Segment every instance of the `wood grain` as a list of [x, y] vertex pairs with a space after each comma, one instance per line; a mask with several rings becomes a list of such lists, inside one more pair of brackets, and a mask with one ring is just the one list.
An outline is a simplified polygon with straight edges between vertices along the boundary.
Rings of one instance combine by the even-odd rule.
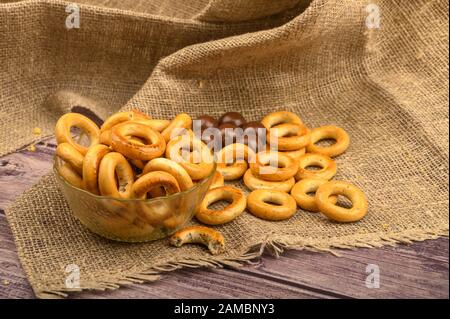
[[[393, 248], [347, 250], [339, 251], [341, 258], [330, 254], [299, 251], [287, 251], [278, 259], [265, 254], [259, 266], [247, 266], [238, 270], [224, 269], [183, 269], [163, 275], [162, 279], [156, 282], [139, 285], [129, 285], [118, 290], [101, 292], [93, 291], [71, 294], [71, 298], [449, 298], [448, 237], [409, 245], [403, 245]], [[38, 144], [35, 152], [24, 150], [6, 156], [0, 159], [0, 244], [0, 298], [35, 298], [20, 264], [13, 239], [3, 209], [23, 191], [34, 183], [43, 175], [51, 170], [51, 164], [55, 146], [53, 140]], [[376, 264], [380, 270], [380, 289], [370, 289], [365, 286], [367, 264]]]

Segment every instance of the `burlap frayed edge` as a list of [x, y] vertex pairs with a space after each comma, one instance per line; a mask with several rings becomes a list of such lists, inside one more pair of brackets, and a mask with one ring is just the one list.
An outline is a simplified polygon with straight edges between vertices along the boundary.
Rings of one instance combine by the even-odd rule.
[[[263, 242], [256, 244], [250, 249], [240, 255], [226, 257], [206, 255], [202, 258], [191, 259], [186, 258], [154, 266], [142, 271], [124, 273], [111, 275], [108, 280], [83, 282], [83, 287], [76, 289], [72, 289], [60, 287], [56, 289], [41, 289], [32, 287], [37, 298], [48, 299], [58, 299], [68, 297], [70, 292], [80, 292], [84, 290], [92, 290], [99, 291], [114, 290], [126, 285], [149, 283], [159, 280], [162, 274], [184, 268], [199, 268], [203, 267], [214, 268], [221, 268], [226, 267], [236, 269], [246, 265], [253, 265], [258, 264], [264, 252], [269, 252], [277, 258], [286, 250], [302, 250], [314, 252], [327, 252], [339, 257], [338, 249], [375, 248], [380, 248], [384, 246], [389, 246], [393, 247], [399, 244], [407, 244], [449, 236], [449, 224], [431, 229], [408, 230], [398, 233], [387, 232], [383, 235], [377, 234], [369, 234], [361, 236], [346, 236], [334, 239], [331, 243], [328, 239], [322, 241], [312, 240], [299, 240], [295, 235], [270, 236]], [[24, 258], [22, 251], [18, 248], [18, 253], [21, 263]], [[30, 277], [27, 267], [22, 263], [26, 273]], [[9, 210], [5, 210], [6, 218]]]

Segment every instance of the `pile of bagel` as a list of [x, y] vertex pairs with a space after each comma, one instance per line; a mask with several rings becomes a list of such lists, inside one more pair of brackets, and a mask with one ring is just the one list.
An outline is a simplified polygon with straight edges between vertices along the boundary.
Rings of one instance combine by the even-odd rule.
[[[216, 162], [217, 170], [212, 179], [211, 185], [195, 215], [197, 220], [204, 224], [213, 226], [227, 223], [237, 218], [247, 209], [253, 215], [264, 220], [277, 221], [289, 219], [297, 212], [297, 206], [312, 212], [319, 212], [332, 220], [340, 222], [356, 222], [367, 214], [368, 204], [364, 193], [354, 185], [343, 181], [331, 181], [338, 169], [333, 158], [345, 152], [351, 142], [348, 135], [341, 127], [327, 126], [309, 129], [296, 114], [286, 111], [275, 112], [265, 116], [260, 122], [266, 131], [267, 144], [263, 150], [252, 147], [245, 143], [234, 143], [227, 145], [214, 154], [205, 142], [195, 136], [192, 130], [192, 118], [186, 114], [180, 114], [171, 120], [154, 119], [136, 110], [115, 113], [99, 127], [85, 116], [75, 113], [64, 114], [58, 121], [55, 130], [57, 143], [56, 156], [60, 158], [63, 164], [57, 167], [58, 172], [68, 183], [97, 195], [109, 196], [117, 198], [134, 198], [143, 199], [164, 196], [185, 191], [212, 174]], [[200, 243], [206, 245], [213, 254], [224, 252], [225, 240], [218, 230], [202, 226], [190, 226], [178, 231], [170, 238], [170, 242], [178, 247], [186, 243]], [[83, 146], [73, 139], [71, 130], [75, 126], [89, 137], [89, 145]], [[250, 192], [247, 197], [241, 188], [225, 185], [224, 181], [237, 181], [242, 180]], [[352, 202], [351, 208], [336, 205], [340, 196], [344, 196]], [[227, 201], [226, 207], [212, 209], [211, 205], [220, 201]], [[324, 140], [335, 140], [331, 145], [317, 145]], [[201, 161], [191, 160], [195, 154], [200, 154]], [[182, 156], [182, 149], [190, 150], [189, 156]]]

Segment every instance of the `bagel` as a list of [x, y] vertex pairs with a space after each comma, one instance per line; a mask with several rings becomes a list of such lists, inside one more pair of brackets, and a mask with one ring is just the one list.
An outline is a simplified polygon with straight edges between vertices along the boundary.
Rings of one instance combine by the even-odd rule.
[[146, 194], [151, 190], [159, 187], [163, 187], [165, 189], [166, 195], [169, 195], [180, 192], [180, 188], [178, 183], [175, 177], [168, 173], [164, 171], [151, 171], [141, 176], [133, 183], [132, 188], [132, 196], [135, 198], [145, 198]]
[[[347, 182], [341, 181], [331, 181], [326, 183], [325, 183], [318, 188], [315, 196], [317, 205], [321, 213], [333, 220], [340, 222], [355, 222], [360, 220], [365, 217], [368, 211], [368, 202], [364, 193], [357, 187]], [[338, 206], [329, 201], [330, 196], [334, 196], [341, 195], [347, 197], [352, 203], [352, 208], [346, 208]]]
[[[160, 133], [143, 124], [131, 122], [126, 122], [115, 126], [111, 130], [111, 147], [117, 152], [119, 152], [131, 159], [147, 161], [160, 156], [165, 152], [166, 144]], [[145, 141], [147, 144], [143, 145], [135, 141], [129, 139], [129, 136], [137, 137]]]
[[269, 130], [273, 127], [280, 124], [289, 123], [301, 125], [303, 126], [303, 123], [301, 119], [295, 114], [291, 112], [287, 111], [277, 111], [279, 112], [274, 112], [269, 114], [265, 116], [261, 122], [266, 129]]
[[84, 156], [74, 147], [70, 144], [68, 143], [62, 143], [57, 145], [56, 151], [56, 155], [69, 164], [74, 168], [79, 175], [82, 175], [83, 168], [83, 164]]
[[147, 174], [148, 172], [155, 171], [163, 171], [168, 173], [172, 175], [177, 181], [179, 185], [181, 191], [187, 190], [193, 187], [193, 183], [191, 178], [184, 168], [182, 166], [175, 162], [165, 158], [155, 158], [146, 164], [143, 170], [143, 174]]
[[293, 151], [298, 150], [304, 148], [310, 144], [311, 138], [310, 132], [304, 125], [288, 123], [280, 124], [276, 126], [271, 128], [267, 133], [267, 140], [272, 147], [273, 142], [276, 141], [276, 147], [278, 151]]
[[273, 181], [278, 182], [287, 180], [293, 177], [297, 173], [298, 169], [298, 163], [289, 156], [279, 152], [271, 151], [264, 151], [257, 154], [255, 162], [250, 163], [250, 168], [255, 176], [261, 179], [269, 181]]
[[[307, 178], [320, 179], [329, 180], [333, 178], [337, 172], [337, 167], [335, 162], [329, 157], [324, 155], [311, 153], [307, 153], [301, 157], [298, 162], [299, 167], [296, 175], [295, 176], [296, 180], [299, 180]], [[322, 168], [318, 170], [308, 170], [307, 168], [313, 166]]]
[[55, 128], [55, 132], [57, 144], [67, 143], [74, 147], [77, 151], [83, 155], [85, 155], [87, 151], [88, 147], [82, 145], [74, 141], [71, 134], [71, 128], [76, 127], [83, 131], [89, 138], [90, 142], [90, 146], [94, 145], [99, 143], [100, 130], [94, 122], [85, 116], [77, 113], [67, 113], [60, 117], [56, 124]]
[[263, 180], [253, 175], [251, 169], [248, 169], [244, 175], [243, 181], [246, 186], [251, 190], [263, 189], [272, 190], [278, 190], [283, 191], [288, 193], [291, 190], [295, 183], [295, 179], [292, 177], [288, 180], [276, 182]]
[[180, 247], [185, 244], [194, 243], [198, 243], [207, 246], [212, 255], [217, 255], [223, 253], [225, 249], [225, 240], [223, 236], [217, 231], [213, 229], [207, 227], [201, 226], [190, 226], [178, 231], [170, 237], [170, 243], [176, 247]]
[[[192, 136], [185, 135], [183, 136], [178, 136], [168, 142], [166, 149], [166, 158], [170, 159], [180, 164], [188, 173], [191, 177], [192, 180], [200, 180], [210, 175], [214, 168], [214, 159], [209, 148], [200, 140]], [[185, 160], [183, 157], [182, 151], [187, 149], [192, 150], [193, 158], [189, 160]]]
[[[238, 217], [246, 209], [246, 198], [244, 194], [241, 190], [228, 186], [224, 186], [216, 188], [210, 189], [206, 194], [202, 202], [198, 211], [195, 216], [202, 223], [210, 225], [219, 225], [227, 223]], [[231, 201], [226, 207], [220, 210], [214, 210], [208, 209], [209, 205], [221, 200]]]
[[[311, 139], [310, 143], [307, 147], [307, 151], [311, 153], [315, 153], [325, 155], [331, 157], [335, 157], [345, 152], [348, 148], [350, 144], [350, 138], [346, 131], [341, 128], [336, 126], [329, 125], [312, 129], [311, 134]], [[322, 147], [323, 146], [314, 145], [318, 142], [326, 139], [332, 139], [336, 141], [333, 145]]]
[[62, 163], [64, 164], [58, 165], [56, 167], [57, 171], [61, 177], [63, 177], [68, 183], [77, 188], [83, 189], [83, 183], [82, 178], [71, 165], [67, 163]]
[[245, 144], [236, 143], [228, 145], [218, 152], [217, 157], [217, 169], [223, 176], [226, 181], [239, 179], [243, 176], [248, 168], [247, 160], [249, 162], [254, 160], [255, 153]]
[[[115, 152], [110, 152], [104, 156], [100, 163], [98, 182], [99, 190], [101, 195], [119, 198], [130, 198], [131, 196], [134, 177], [133, 169], [126, 159], [122, 154]], [[117, 186], [116, 177], [118, 182]]]
[[177, 115], [170, 123], [161, 133], [165, 141], [167, 142], [173, 138], [172, 133], [178, 128], [190, 129], [192, 125], [192, 118], [187, 114], [183, 113], [178, 115]]
[[[320, 212], [316, 202], [315, 196], [307, 195], [310, 193], [315, 193], [319, 187], [327, 182], [327, 180], [313, 179], [307, 178], [309, 179], [304, 179], [296, 183], [291, 190], [291, 194], [296, 201], [299, 207], [305, 210], [312, 212]], [[328, 199], [334, 204], [338, 201], [336, 196], [332, 196]]]
[[272, 221], [279, 221], [289, 219], [296, 213], [297, 205], [295, 199], [284, 191], [260, 189], [252, 192], [248, 195], [247, 202], [247, 206], [250, 212], [255, 216], [262, 219]]
[[98, 179], [100, 164], [103, 157], [111, 151], [109, 147], [105, 145], [101, 144], [97, 144], [90, 147], [85, 155], [82, 167], [83, 175], [83, 184], [85, 189], [90, 192], [94, 194], [99, 195], [100, 193], [98, 185]]
[[151, 118], [150, 116], [146, 115], [141, 112], [137, 110], [133, 110], [129, 111], [119, 112], [112, 115], [107, 119], [105, 120], [100, 129], [101, 133], [102, 132], [109, 130], [113, 127], [121, 123], [134, 120], [147, 120]]

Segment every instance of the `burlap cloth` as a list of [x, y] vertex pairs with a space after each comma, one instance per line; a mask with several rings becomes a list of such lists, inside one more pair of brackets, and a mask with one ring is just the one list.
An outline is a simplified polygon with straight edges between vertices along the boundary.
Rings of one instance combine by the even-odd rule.
[[[65, 25], [67, 3], [58, 1], [25, 1], [0, 4], [0, 156], [34, 141], [33, 127], [43, 128], [43, 137], [51, 136], [56, 119], [73, 106], [84, 105], [103, 118], [121, 108], [137, 107], [157, 117], [170, 117], [182, 111], [194, 116], [204, 112], [219, 116], [223, 111], [240, 110], [250, 119], [260, 119], [262, 114], [278, 109], [287, 109], [297, 112], [309, 126], [335, 124], [344, 127], [353, 140], [347, 153], [337, 159], [339, 171], [337, 178], [352, 181], [365, 191], [370, 201], [370, 212], [362, 222], [344, 225], [331, 222], [319, 215], [301, 211], [291, 220], [276, 223], [260, 220], [246, 213], [233, 222], [219, 228], [226, 237], [228, 249], [224, 255], [213, 257], [202, 247], [171, 248], [165, 240], [144, 244], [127, 244], [110, 242], [91, 234], [73, 218], [51, 175], [47, 176], [20, 197], [6, 212], [15, 238], [21, 261], [37, 297], [64, 296], [67, 264], [77, 264], [81, 269], [81, 289], [115, 288], [125, 283], [157, 280], [161, 273], [183, 267], [238, 265], [260, 255], [264, 247], [279, 252], [286, 248], [326, 251], [335, 248], [372, 247], [434, 238], [448, 233], [448, 1], [381, 1], [217, 0], [199, 0], [107, 1], [83, 0], [81, 7], [81, 28], [68, 30]], [[365, 11], [369, 2], [378, 5], [381, 22], [380, 28], [370, 29], [372, 14]]]

